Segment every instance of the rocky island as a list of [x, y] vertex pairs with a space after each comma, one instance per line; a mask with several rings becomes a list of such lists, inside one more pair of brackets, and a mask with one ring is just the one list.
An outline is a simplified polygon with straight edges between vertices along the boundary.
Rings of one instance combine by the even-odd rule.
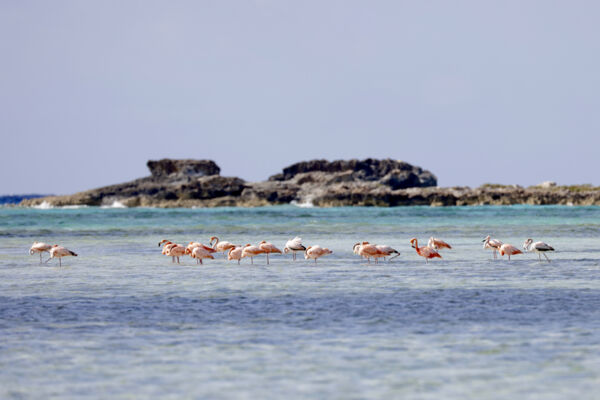
[[262, 182], [247, 182], [237, 177], [223, 177], [217, 164], [210, 160], [183, 160], [163, 159], [147, 161], [150, 176], [123, 183], [63, 196], [52, 196], [22, 200], [21, 206], [37, 206], [44, 204], [51, 206], [79, 205], [104, 206], [119, 204], [128, 207], [199, 207], [240, 206], [247, 207], [284, 204], [312, 205], [321, 207], [344, 206], [400, 206], [419, 205], [436, 206], [532, 204], [539, 205], [553, 204], [572, 205], [600, 205], [600, 189], [588, 185], [572, 186], [557, 186], [553, 183], [525, 188], [514, 185], [484, 185], [478, 188], [461, 187], [437, 188], [437, 178], [431, 172], [405, 162], [391, 159], [339, 160], [335, 161], [315, 160], [296, 163], [285, 168], [279, 173]]

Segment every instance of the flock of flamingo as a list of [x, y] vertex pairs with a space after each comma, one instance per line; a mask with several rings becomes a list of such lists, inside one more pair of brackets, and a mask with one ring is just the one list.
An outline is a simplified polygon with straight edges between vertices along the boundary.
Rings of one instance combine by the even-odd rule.
[[[243, 245], [236, 245], [226, 241], [220, 241], [218, 237], [212, 235], [208, 246], [198, 242], [191, 242], [186, 246], [174, 243], [165, 239], [158, 243], [159, 248], [162, 244], [162, 254], [172, 257], [172, 262], [180, 263], [180, 257], [187, 255], [196, 260], [197, 264], [203, 264], [203, 259], [214, 259], [214, 253], [221, 253], [229, 260], [237, 260], [239, 266], [241, 258], [250, 258], [252, 265], [254, 256], [265, 254], [267, 263], [269, 265], [269, 254], [282, 254], [281, 250], [271, 243], [263, 240], [256, 246], [249, 244]], [[401, 253], [389, 246], [373, 244], [364, 241], [353, 244], [353, 252], [370, 263], [372, 257], [377, 264], [379, 258], [390, 257], [390, 261]], [[292, 253], [292, 257], [295, 262], [297, 252], [303, 252], [305, 259], [313, 259], [316, 265], [318, 258], [332, 253], [330, 249], [315, 245], [305, 247], [300, 236], [287, 241], [283, 250], [285, 254]], [[450, 245], [444, 241], [431, 236], [426, 246], [419, 247], [417, 238], [412, 238], [410, 242], [417, 254], [425, 259], [427, 264], [429, 259], [442, 258], [439, 252], [442, 249], [453, 249]], [[68, 256], [77, 256], [76, 253], [64, 247], [40, 242], [34, 242], [30, 249], [30, 254], [40, 253], [40, 263], [42, 263], [42, 253], [49, 252], [50, 256], [45, 262], [57, 257], [62, 267], [61, 258]], [[507, 255], [509, 261], [511, 256], [524, 253], [513, 245], [492, 238], [488, 235], [483, 241], [483, 248], [492, 250], [495, 260], [498, 252], [501, 256]], [[540, 261], [543, 254], [549, 263], [550, 260], [545, 253], [555, 249], [542, 241], [535, 242], [531, 239], [527, 239], [523, 245], [523, 249], [528, 252], [536, 252]]]

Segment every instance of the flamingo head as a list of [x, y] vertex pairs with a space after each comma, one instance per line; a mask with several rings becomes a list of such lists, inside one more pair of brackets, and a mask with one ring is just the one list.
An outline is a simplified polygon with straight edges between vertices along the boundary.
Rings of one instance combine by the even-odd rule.
[[217, 237], [215, 236], [211, 236], [209, 242], [211, 245], [213, 241], [216, 240], [217, 242], [219, 241]]
[[490, 236], [489, 235], [483, 240], [481, 241], [483, 242], [488, 242], [490, 240]]
[[158, 247], [162, 246], [160, 245], [167, 242], [169, 241], [166, 239], [164, 239], [158, 243]]
[[263, 241], [259, 242], [259, 246], [261, 244], [263, 244], [267, 243], [266, 240], [261, 240]]
[[413, 238], [410, 240], [411, 246], [412, 248], [416, 248], [418, 241], [417, 243], [417, 238]]
[[534, 241], [530, 238], [528, 239], [524, 242], [523, 247], [524, 249], [528, 249], [528, 248], [533, 242]]
[[283, 250], [285, 254], [288, 254], [290, 250], [286, 247], [285, 246]]

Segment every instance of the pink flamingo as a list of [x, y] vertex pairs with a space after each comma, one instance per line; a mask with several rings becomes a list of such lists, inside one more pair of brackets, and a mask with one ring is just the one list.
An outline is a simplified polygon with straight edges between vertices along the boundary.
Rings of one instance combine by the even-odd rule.
[[196, 259], [198, 264], [203, 264], [202, 259], [214, 259], [214, 256], [207, 250], [201, 246], [195, 246], [191, 251], [191, 252], [190, 256], [195, 259]]
[[253, 257], [264, 253], [264, 251], [257, 246], [254, 246], [250, 244], [246, 244], [243, 249], [241, 258], [250, 257], [251, 259], [251, 263], [253, 266]]
[[258, 247], [266, 254], [267, 262], [268, 265], [269, 263], [269, 254], [272, 253], [277, 253], [281, 254], [282, 252], [275, 246], [271, 243], [264, 240], [260, 242]]
[[418, 247], [418, 243], [417, 238], [413, 238], [410, 240], [411, 246], [411, 247], [415, 248], [416, 251], [418, 255], [424, 257], [426, 261], [426, 263], [428, 263], [428, 259], [437, 258], [442, 258], [440, 254], [434, 249], [427, 246]]
[[432, 237], [430, 237], [428, 241], [428, 245], [427, 246], [435, 250], [439, 250], [443, 248], [452, 249], [452, 248], [449, 244], [442, 240]]
[[228, 255], [228, 260], [236, 260], [238, 261], [238, 265], [240, 265], [240, 261], [242, 257], [242, 252], [244, 247], [240, 246], [234, 246], [236, 247], [230, 249]]
[[[216, 252], [222, 252], [225, 258], [226, 254], [226, 252], [235, 247], [235, 245], [229, 242], [225, 241], [220, 241], [218, 237], [214, 236], [213, 235], [210, 239], [209, 243]], [[215, 241], [215, 243], [214, 244], [211, 242]]]
[[498, 250], [501, 256], [508, 255], [508, 259], [510, 262], [510, 256], [513, 255], [518, 254], [522, 254], [522, 251], [515, 247], [515, 246], [505, 243], [507, 244], [502, 244]]
[[323, 256], [328, 254], [332, 254], [332, 251], [327, 248], [322, 248], [322, 247], [318, 245], [313, 245], [315, 246], [309, 246], [305, 251], [305, 259], [314, 259], [315, 264], [316, 266], [317, 260], [317, 259]]

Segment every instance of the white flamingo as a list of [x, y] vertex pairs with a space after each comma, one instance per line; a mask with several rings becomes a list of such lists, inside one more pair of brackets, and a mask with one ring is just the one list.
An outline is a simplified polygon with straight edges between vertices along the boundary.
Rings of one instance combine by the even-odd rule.
[[535, 242], [530, 238], [524, 242], [523, 248], [529, 252], [534, 252], [538, 253], [538, 257], [541, 262], [542, 253], [549, 263], [550, 259], [544, 254], [549, 251], [554, 251], [554, 248], [546, 243], [541, 241]]
[[32, 255], [35, 253], [39, 253], [40, 259], [40, 264], [42, 264], [42, 253], [45, 252], [50, 252], [51, 247], [53, 246], [42, 242], [39, 242], [35, 241], [31, 247], [29, 251], [30, 255]]
[[503, 244], [504, 243], [499, 240], [495, 239], [491, 239], [489, 235], [482, 241], [484, 243], [483, 246], [484, 249], [491, 249], [493, 252], [493, 258], [497, 260], [497, 252], [499, 249]]
[[293, 239], [291, 239], [286, 242], [284, 249], [284, 253], [286, 254], [290, 252], [291, 251], [293, 255], [293, 259], [295, 262], [296, 258], [296, 252], [301, 251], [305, 251], [306, 247], [301, 243], [302, 241], [301, 237], [296, 237]]
[[76, 253], [64, 247], [56, 245], [53, 245], [51, 249], [50, 250], [50, 257], [46, 262], [46, 263], [52, 259], [54, 258], [58, 258], [59, 260], [59, 266], [62, 266], [61, 259], [62, 257], [69, 256], [78, 256]]

